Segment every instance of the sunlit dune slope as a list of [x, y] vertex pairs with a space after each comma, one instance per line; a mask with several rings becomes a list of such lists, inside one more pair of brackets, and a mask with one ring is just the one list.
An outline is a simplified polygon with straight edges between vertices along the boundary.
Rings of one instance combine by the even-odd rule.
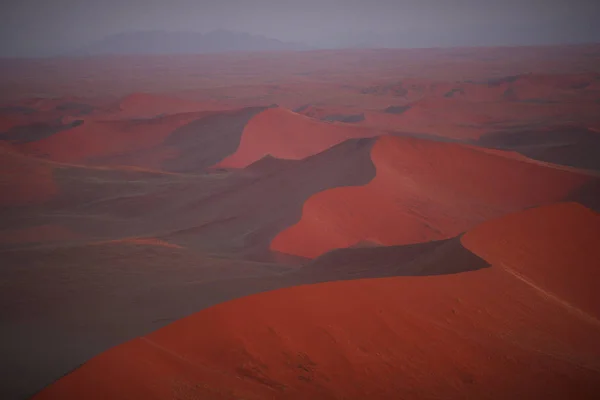
[[486, 151], [470, 146], [404, 137], [385, 136], [378, 139], [371, 151], [371, 157], [376, 167], [376, 176], [368, 185], [333, 189], [313, 195], [304, 205], [302, 217], [297, 224], [280, 233], [271, 243], [272, 250], [295, 255], [313, 258], [333, 249], [348, 247], [363, 241], [384, 245], [410, 244], [453, 237], [487, 219], [530, 206], [563, 199], [576, 189], [596, 178], [577, 172], [573, 172], [529, 162], [522, 156], [495, 151]]
[[542, 295], [561, 303], [566, 307], [580, 309], [597, 319], [600, 318], [600, 295], [597, 289], [597, 284], [600, 280], [600, 269], [596, 267], [600, 260], [600, 248], [597, 243], [600, 238], [600, 215], [577, 203], [559, 203], [508, 215], [498, 220], [487, 221], [466, 233], [461, 240], [466, 247], [495, 266], [503, 268], [524, 281], [534, 285]]
[[35, 158], [22, 155], [18, 153], [8, 144], [4, 142], [0, 142], [0, 206], [22, 206], [42, 203], [54, 197], [57, 193], [57, 188], [53, 176], [53, 167], [49, 164]]
[[[549, 296], [539, 289], [540, 281], [525, 281], [503, 267], [497, 265], [482, 270], [444, 276], [404, 277], [336, 282], [296, 287], [259, 294], [214, 306], [145, 336], [112, 349], [95, 358], [38, 394], [34, 399], [171, 398], [244, 399], [365, 399], [462, 399], [467, 398], [490, 399], [522, 398], [537, 399], [595, 399], [600, 388], [600, 327], [597, 319], [583, 317], [564, 305], [562, 298]], [[572, 266], [570, 256], [576, 254], [580, 271], [594, 269], [599, 250], [589, 246], [586, 234], [598, 231], [598, 218], [589, 218], [588, 211], [574, 203], [520, 213], [477, 227], [465, 242], [475, 248], [495, 248], [482, 235], [492, 235], [499, 243], [512, 242], [514, 222], [521, 219], [528, 228], [517, 237], [522, 241], [533, 244], [520, 265], [524, 273], [536, 271], [538, 260], [547, 260], [546, 268], [567, 275]], [[553, 223], [536, 227], [535, 222], [546, 215]], [[553, 240], [566, 234], [571, 233], [570, 241]], [[576, 227], [569, 226], [574, 217]]]
[[232, 168], [243, 168], [268, 155], [283, 159], [302, 159], [327, 149], [347, 139], [355, 138], [372, 137], [382, 134], [384, 132], [368, 128], [342, 124], [321, 122], [282, 108], [271, 108], [255, 116], [246, 126], [243, 132], [239, 146], [236, 152], [218, 163], [215, 167]]

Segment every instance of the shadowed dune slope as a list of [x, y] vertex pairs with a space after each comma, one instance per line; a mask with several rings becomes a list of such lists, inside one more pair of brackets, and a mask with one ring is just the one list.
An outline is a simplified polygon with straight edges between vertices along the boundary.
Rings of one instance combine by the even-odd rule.
[[39, 140], [53, 135], [59, 132], [73, 128], [81, 124], [82, 120], [73, 119], [70, 121], [65, 116], [65, 118], [49, 121], [28, 123], [12, 127], [0, 134], [0, 140], [5, 140], [12, 143], [24, 143]]
[[171, 115], [145, 119], [113, 120], [87, 120], [81, 125], [33, 142], [17, 145], [22, 152], [55, 161], [73, 163], [99, 165], [129, 165], [178, 171], [198, 171], [215, 163], [234, 152], [239, 143], [245, 125], [255, 114], [265, 109], [260, 107], [254, 107], [235, 110], [207, 111]]
[[[247, 108], [190, 114], [195, 117], [176, 127], [159, 144], [151, 143], [152, 147], [147, 147], [126, 152], [97, 157], [92, 160], [95, 164], [107, 164], [112, 165], [119, 164], [150, 166], [158, 164], [157, 167], [167, 171], [178, 172], [200, 172], [233, 153], [239, 144], [244, 127], [253, 116], [265, 109], [265, 107], [247, 107]], [[179, 115], [175, 115], [170, 118], [175, 118]]]
[[169, 243], [165, 241], [155, 238], [151, 237], [147, 237], [137, 238], [127, 238], [118, 240], [104, 241], [94, 243], [90, 243], [94, 245], [113, 244], [130, 244], [152, 246], [158, 246], [177, 249], [183, 249], [183, 247]]
[[[589, 72], [591, 73], [571, 74], [525, 74], [515, 77], [516, 79], [512, 82], [499, 82], [496, 86], [504, 89], [504, 98], [509, 100], [514, 98], [523, 101], [533, 101], [542, 99], [548, 101], [558, 101], [575, 97], [584, 98], [589, 94], [593, 95], [598, 85], [600, 78], [599, 72]], [[507, 91], [511, 92], [512, 96], [507, 96]], [[497, 82], [491, 81], [492, 85]]]
[[32, 157], [28, 157], [18, 153], [9, 145], [0, 141], [0, 206], [4, 207], [9, 206], [24, 206], [42, 203], [54, 197], [57, 193], [57, 187], [53, 175], [53, 169], [52, 165]]
[[56, 241], [67, 241], [76, 237], [70, 230], [60, 225], [36, 225], [38, 226], [27, 227], [18, 229], [0, 230], [0, 250], [4, 244], [5, 245], [28, 243], [44, 243]]
[[559, 302], [569, 309], [579, 309], [595, 318], [600, 326], [600, 295], [597, 289], [597, 284], [600, 280], [600, 270], [597, 265], [600, 260], [600, 248], [597, 243], [600, 238], [600, 214], [593, 211], [577, 203], [558, 203], [508, 215], [498, 220], [487, 221], [468, 232], [461, 239], [463, 245], [495, 266], [503, 268], [538, 289], [542, 295]]
[[408, 245], [376, 247], [370, 246], [339, 249], [333, 250], [311, 261], [289, 275], [295, 277], [299, 283], [316, 283], [340, 280], [389, 277], [396, 276], [418, 276], [450, 274], [476, 270], [490, 266], [487, 262], [466, 249], [460, 242], [460, 238], [456, 237], [451, 239]]
[[164, 145], [177, 149], [178, 156], [165, 161], [164, 168], [169, 171], [188, 172], [195, 172], [202, 171], [234, 153], [239, 145], [246, 125], [258, 114], [265, 111], [265, 107], [248, 107], [243, 109], [220, 112], [212, 114], [177, 129], [165, 140]]
[[333, 122], [331, 121], [347, 122], [351, 123], [360, 121], [364, 110], [360, 108], [325, 106], [322, 105], [318, 106], [307, 104], [292, 111], [315, 119]]
[[[1, 228], [9, 230], [40, 225], [60, 225], [86, 240], [99, 241], [151, 236], [185, 247], [237, 257], [271, 257], [268, 244], [282, 230], [300, 220], [303, 203], [316, 193], [336, 187], [367, 184], [376, 174], [370, 155], [373, 138], [348, 140], [314, 156], [301, 160], [284, 160], [267, 157], [242, 170], [203, 172], [189, 174], [163, 173], [135, 168], [81, 167], [50, 163], [54, 167], [53, 176], [58, 191], [50, 202], [33, 211], [22, 211], [28, 215], [3, 214]], [[168, 164], [171, 168], [192, 171], [210, 163], [210, 159], [227, 150], [227, 144], [233, 144], [233, 133], [209, 128], [218, 126], [216, 118], [210, 123], [190, 132], [182, 131], [180, 137], [174, 132], [175, 144], [185, 150], [187, 144], [189, 158], [178, 157], [179, 163]], [[47, 163], [39, 159], [31, 158], [34, 162]], [[213, 139], [217, 145], [210, 148]], [[198, 144], [198, 151], [192, 146]], [[15, 184], [23, 183], [15, 179]]]
[[[370, 152], [374, 139], [350, 139], [320, 153], [302, 160], [282, 160], [267, 156], [244, 169], [220, 174], [206, 175], [207, 183], [194, 189], [186, 187], [172, 189], [169, 196], [175, 201], [185, 200], [187, 204], [168, 215], [170, 224], [176, 223], [178, 227], [160, 236], [167, 240], [187, 247], [206, 248], [245, 257], [269, 253], [269, 243], [281, 230], [299, 220], [304, 202], [315, 193], [335, 187], [366, 184], [375, 176], [375, 169], [370, 158]], [[216, 187], [214, 192], [209, 185]]]
[[467, 230], [484, 220], [527, 207], [563, 199], [575, 190], [596, 178], [583, 173], [567, 171], [530, 162], [523, 157], [518, 157], [498, 151], [488, 151], [465, 145], [424, 140], [415, 138], [385, 136], [378, 139], [371, 151], [371, 157], [376, 168], [376, 177], [365, 186], [337, 188], [314, 195], [305, 203], [301, 220], [295, 225], [280, 233], [271, 243], [271, 249], [284, 253], [313, 258], [333, 249], [349, 247], [364, 241], [380, 245], [409, 244], [449, 238]]
[[203, 116], [206, 113], [189, 113], [143, 120], [86, 121], [81, 125], [71, 129], [57, 133], [46, 138], [19, 146], [23, 152], [46, 158], [54, 161], [72, 163], [85, 163], [92, 159], [112, 155], [141, 150], [153, 147], [161, 143], [177, 128]]
[[282, 108], [270, 108], [257, 115], [246, 125], [237, 151], [217, 164], [215, 167], [228, 168], [243, 168], [268, 155], [278, 158], [296, 160], [305, 158], [323, 151], [347, 139], [373, 137], [383, 134], [383, 131], [343, 124], [321, 122]]
[[0, 137], [12, 139], [29, 139], [51, 134], [53, 130], [59, 130], [60, 125], [66, 125], [83, 118], [93, 117], [100, 114], [107, 114], [117, 111], [117, 107], [112, 107], [105, 102], [89, 99], [66, 97], [52, 99], [48, 98], [30, 99], [23, 102], [0, 106]]
[[[239, 260], [231, 255], [209, 255], [198, 251], [198, 246], [186, 248], [153, 237], [132, 237], [125, 239], [57, 247], [49, 246], [8, 250], [0, 253], [5, 266], [0, 272], [0, 281], [4, 283], [0, 298], [0, 319], [4, 328], [0, 335], [0, 351], [4, 356], [0, 361], [0, 374], [11, 379], [2, 389], [5, 397], [12, 398], [11, 393], [34, 393], [98, 354], [126, 341], [160, 328], [173, 321], [219, 303], [253, 294], [302, 284], [362, 278], [453, 273], [486, 267], [487, 263], [464, 248], [458, 239], [418, 245], [337, 250], [305, 266]], [[23, 360], [36, 360], [42, 352], [45, 356], [46, 364], [23, 365]]]
[[280, 280], [271, 279], [290, 269], [288, 266], [246, 261], [208, 255], [192, 249], [183, 249], [160, 240], [146, 237], [85, 245], [56, 246], [50, 245], [14, 250], [0, 251], [0, 280], [2, 288], [0, 292], [0, 376], [0, 399], [18, 399], [27, 398], [96, 355], [126, 341], [155, 330], [173, 321], [220, 302], [270, 289], [281, 287]]
[[529, 157], [539, 160], [574, 167], [600, 171], [600, 134], [590, 129], [574, 126], [560, 126], [540, 129], [521, 130], [510, 132], [493, 132], [483, 135], [476, 143], [483, 146], [516, 151]]
[[[600, 388], [600, 328], [597, 319], [583, 318], [562, 303], [563, 299], [550, 297], [539, 289], [540, 282], [527, 282], [502, 266], [495, 266], [477, 271], [441, 276], [368, 279], [300, 286], [260, 294], [220, 304], [183, 319], [155, 332], [107, 351], [39, 393], [34, 399], [114, 398], [299, 399], [369, 398], [386, 399], [462, 399], [467, 398], [490, 399], [522, 398], [541, 399], [595, 399]], [[514, 230], [505, 228], [522, 219], [528, 228], [519, 235], [520, 242], [534, 243], [520, 265], [524, 273], [536, 271], [538, 259], [547, 260], [546, 268], [567, 274], [572, 265], [569, 256], [576, 253], [581, 270], [593, 268], [598, 256], [597, 250], [590, 246], [586, 235], [597, 231], [598, 219], [586, 218], [589, 211], [577, 205], [567, 204], [519, 213], [482, 225], [466, 235], [464, 242], [476, 249], [495, 249], [493, 243], [510, 243]], [[529, 224], [549, 216], [554, 222], [536, 228]], [[570, 241], [553, 239], [562, 236], [564, 231], [571, 233]], [[576, 228], [570, 227], [572, 218], [576, 219]], [[484, 255], [497, 258], [491, 251]]]
[[597, 101], [572, 101], [550, 102], [484, 101], [480, 102], [459, 98], [433, 97], [424, 97], [404, 105], [409, 107], [405, 111], [399, 114], [388, 113], [380, 111], [368, 111], [364, 113], [365, 119], [356, 124], [361, 126], [399, 131], [427, 134], [451, 139], [464, 140], [475, 140], [491, 130], [495, 130], [507, 128], [534, 127], [540, 124], [567, 124], [575, 121], [582, 124], [592, 124], [597, 123]]
[[21, 125], [34, 123], [38, 121], [34, 120], [32, 123], [32, 116], [36, 114], [36, 110], [24, 107], [12, 106], [5, 106], [0, 108], [0, 133], [5, 133], [5, 132]]
[[571, 194], [567, 200], [577, 202], [597, 212], [600, 212], [600, 178], [590, 182]]
[[131, 94], [121, 99], [119, 103], [119, 116], [122, 118], [152, 118], [161, 115], [188, 113], [203, 111], [219, 111], [225, 107], [221, 104], [217, 104], [209, 102], [199, 102], [158, 94], [144, 93], [140, 92]]
[[434, 78], [408, 78], [396, 83], [390, 83], [363, 88], [363, 93], [368, 94], [389, 95], [409, 101], [415, 101], [426, 97], [431, 98], [459, 99], [475, 103], [511, 102], [552, 103], [575, 99], [592, 99], [597, 98], [597, 89], [600, 76], [598, 73], [574, 74], [551, 74], [527, 73], [502, 76], [498, 75], [476, 80], [448, 81], [439, 81]]

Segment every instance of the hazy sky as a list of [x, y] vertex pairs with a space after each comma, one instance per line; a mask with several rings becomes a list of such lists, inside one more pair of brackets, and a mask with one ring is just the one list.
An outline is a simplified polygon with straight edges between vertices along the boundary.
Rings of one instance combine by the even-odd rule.
[[315, 45], [326, 45], [342, 37], [367, 31], [380, 32], [398, 31], [407, 32], [405, 42], [420, 40], [409, 35], [420, 35], [443, 38], [452, 34], [478, 38], [481, 43], [493, 32], [500, 36], [503, 32], [526, 44], [533, 41], [566, 41], [579, 40], [600, 41], [600, 30], [596, 21], [600, 13], [600, 1], [592, 0], [203, 0], [0, 0], [0, 56], [22, 56], [51, 55], [75, 48], [114, 33], [136, 30], [179, 30], [204, 32], [221, 28], [260, 34], [287, 41], [300, 41]]

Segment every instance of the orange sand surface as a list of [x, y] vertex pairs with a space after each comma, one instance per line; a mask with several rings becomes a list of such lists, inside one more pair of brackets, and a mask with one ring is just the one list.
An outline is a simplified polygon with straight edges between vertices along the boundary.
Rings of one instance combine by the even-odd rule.
[[453, 237], [487, 219], [530, 206], [560, 200], [594, 178], [584, 174], [547, 167], [523, 160], [502, 156], [470, 146], [410, 138], [384, 136], [378, 140], [371, 151], [371, 157], [377, 171], [374, 179], [366, 186], [334, 188], [314, 195], [305, 202], [301, 221], [281, 233], [271, 241], [271, 250], [313, 258], [333, 249], [348, 247], [364, 241], [386, 245], [410, 244]]
[[[599, 204], [600, 44], [576, 46], [410, 49], [354, 49], [326, 51], [3, 59], [0, 86], [0, 298], [0, 353], [0, 399], [25, 399], [64, 376], [35, 397], [41, 399], [416, 399], [597, 398], [600, 391], [600, 299], [597, 293], [600, 257]], [[358, 279], [263, 292], [272, 289], [338, 279]]]
[[[597, 289], [597, 284], [600, 280], [600, 269], [591, 265], [600, 262], [600, 247], [598, 243], [600, 236], [600, 214], [588, 209], [577, 203], [559, 203], [508, 215], [501, 219], [487, 221], [465, 234], [461, 239], [465, 247], [494, 265], [506, 269], [525, 282], [531, 282], [545, 295], [562, 303], [568, 308], [576, 308], [596, 319], [600, 318], [600, 295]], [[553, 267], [556, 265], [564, 266], [564, 268]]]
[[356, 127], [349, 124], [327, 123], [318, 121], [282, 108], [273, 108], [264, 111], [253, 118], [246, 126], [243, 132], [240, 144], [236, 152], [218, 163], [215, 167], [234, 168], [243, 168], [268, 155], [278, 158], [298, 160], [316, 154], [345, 140], [353, 138], [372, 137], [382, 134], [382, 131], [363, 127]]
[[[538, 286], [541, 282], [525, 280], [501, 266], [496, 265], [482, 270], [444, 276], [387, 278], [338, 282], [296, 287], [259, 294], [217, 305], [174, 323], [160, 330], [107, 351], [38, 394], [34, 399], [173, 398], [234, 399], [300, 399], [367, 398], [390, 399], [498, 399], [515, 398], [548, 399], [595, 399], [600, 388], [600, 324], [596, 318], [587, 318], [565, 306], [560, 295], [550, 296]], [[545, 260], [546, 270], [563, 272], [554, 275], [563, 287], [577, 288], [588, 287], [596, 282], [576, 273], [567, 281], [562, 281], [572, 267], [571, 256], [575, 255], [581, 271], [594, 269], [599, 254], [597, 249], [589, 246], [588, 233], [599, 232], [598, 218], [585, 218], [589, 211], [574, 203], [519, 213], [478, 227], [465, 238], [466, 244], [496, 249], [483, 236], [492, 234], [501, 243], [511, 243], [516, 220], [529, 228], [518, 233], [529, 245], [529, 257], [521, 259], [520, 267], [524, 274], [537, 271], [540, 260]], [[546, 215], [553, 221], [545, 225], [535, 225]]]

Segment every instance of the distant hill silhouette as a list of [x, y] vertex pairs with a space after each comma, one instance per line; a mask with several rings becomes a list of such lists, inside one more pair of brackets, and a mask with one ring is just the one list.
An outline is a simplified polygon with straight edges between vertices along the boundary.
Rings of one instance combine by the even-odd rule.
[[306, 50], [310, 47], [300, 43], [285, 42], [263, 36], [240, 32], [235, 32], [224, 30], [216, 30], [205, 34], [194, 32], [139, 31], [121, 33], [110, 36], [67, 54], [69, 56], [79, 56], [121, 54], [193, 54], [244, 51], [257, 51]]

